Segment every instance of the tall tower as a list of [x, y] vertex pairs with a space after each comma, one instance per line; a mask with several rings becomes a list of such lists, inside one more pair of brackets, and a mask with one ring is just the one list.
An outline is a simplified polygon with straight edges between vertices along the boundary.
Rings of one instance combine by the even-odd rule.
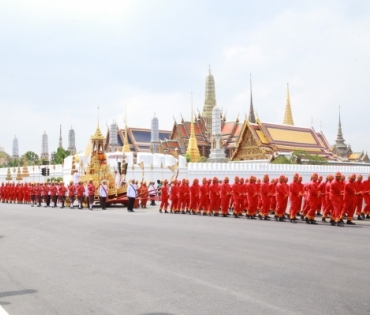
[[158, 149], [159, 141], [159, 124], [158, 119], [154, 113], [154, 116], [151, 121], [151, 152], [153, 153], [157, 153]]
[[345, 140], [343, 137], [341, 122], [340, 109], [339, 107], [339, 120], [338, 127], [337, 138], [333, 147], [333, 152], [342, 160], [348, 160], [348, 156], [350, 153], [350, 148], [346, 143], [345, 145]]
[[206, 78], [205, 96], [205, 100], [203, 110], [203, 116], [205, 119], [207, 132], [209, 136], [211, 135], [212, 125], [212, 111], [213, 109], [216, 105], [215, 88], [215, 84], [213, 75], [211, 74], [211, 70], [209, 66], [209, 74]]
[[249, 122], [253, 123], [257, 123], [256, 122], [254, 111], [253, 104], [252, 92], [252, 88], [251, 73], [250, 76], [250, 103], [249, 116], [248, 118]]
[[41, 159], [49, 160], [48, 145], [48, 136], [44, 130], [44, 134], [42, 136], [42, 145], [41, 156], [40, 154]]
[[285, 111], [283, 124], [290, 125], [294, 125], [294, 123], [291, 109], [290, 98], [289, 89], [289, 85], [287, 82], [287, 91], [286, 102], [286, 106]]
[[18, 140], [16, 136], [15, 136], [13, 140], [12, 149], [12, 158], [19, 158], [19, 153]]
[[228, 161], [226, 157], [225, 156], [225, 151], [223, 147], [223, 144], [221, 132], [221, 120], [220, 109], [216, 106], [215, 106], [212, 111], [212, 125], [211, 146], [210, 157], [208, 161], [211, 162], [226, 162]]
[[200, 157], [199, 149], [197, 144], [197, 140], [195, 136], [194, 127], [194, 123], [193, 106], [193, 102], [192, 100], [191, 107], [191, 133], [190, 135], [187, 149], [186, 154], [188, 154], [191, 162], [198, 162]]
[[68, 149], [71, 153], [73, 156], [76, 152], [75, 139], [75, 132], [71, 125], [71, 129], [69, 130], [68, 137]]
[[59, 143], [58, 148], [63, 148], [62, 139], [62, 135], [61, 124], [60, 126], [60, 130]]
[[109, 145], [111, 148], [112, 153], [118, 145], [118, 138], [117, 140], [118, 129], [117, 125], [115, 121], [113, 121], [109, 128]]

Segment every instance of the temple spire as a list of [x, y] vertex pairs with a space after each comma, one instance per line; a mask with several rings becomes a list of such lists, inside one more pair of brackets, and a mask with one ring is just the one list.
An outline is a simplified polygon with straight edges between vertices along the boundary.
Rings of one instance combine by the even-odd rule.
[[206, 123], [206, 131], [208, 136], [212, 135], [211, 134], [212, 126], [212, 111], [216, 104], [215, 87], [215, 83], [213, 75], [212, 76], [210, 65], [209, 68], [209, 73], [207, 77], [206, 76], [205, 95], [205, 99], [203, 108], [203, 112], [202, 114], [205, 119]]
[[289, 83], [287, 83], [287, 91], [286, 102], [286, 106], [285, 111], [283, 124], [290, 125], [294, 125], [294, 123], [291, 108], [290, 100], [289, 87]]
[[63, 148], [62, 141], [62, 135], [61, 126], [60, 124], [60, 129], [59, 144], [59, 148]]
[[256, 121], [254, 111], [253, 105], [252, 90], [252, 86], [251, 73], [250, 76], [250, 103], [249, 118], [249, 122], [255, 123]]
[[192, 162], [198, 162], [200, 157], [199, 149], [197, 144], [197, 140], [195, 136], [194, 127], [193, 105], [193, 94], [191, 94], [191, 132], [187, 149], [187, 152], [185, 152], [189, 155], [191, 163]]
[[338, 130], [336, 142], [337, 146], [339, 145], [340, 146], [346, 146], [345, 143], [345, 139], [343, 137], [341, 122], [340, 110], [340, 106], [339, 108], [339, 117]]

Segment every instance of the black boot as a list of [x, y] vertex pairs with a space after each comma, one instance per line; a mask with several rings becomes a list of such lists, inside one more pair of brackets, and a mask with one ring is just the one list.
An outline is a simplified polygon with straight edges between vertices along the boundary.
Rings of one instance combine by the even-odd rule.
[[348, 225], [357, 225], [355, 223], [350, 220], [347, 220], [346, 223]]
[[358, 215], [357, 220], [364, 220], [362, 216], [360, 215]]
[[318, 224], [317, 221], [316, 221], [312, 219], [310, 220], [310, 224], [318, 225], [316, 224]]
[[338, 227], [344, 227], [344, 225], [343, 221], [339, 221], [337, 224]]

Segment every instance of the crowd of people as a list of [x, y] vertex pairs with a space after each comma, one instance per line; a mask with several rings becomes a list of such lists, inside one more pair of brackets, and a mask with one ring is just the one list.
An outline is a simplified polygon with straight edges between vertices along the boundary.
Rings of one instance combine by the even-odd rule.
[[[276, 179], [270, 179], [268, 175], [264, 175], [262, 180], [252, 176], [245, 179], [236, 175], [233, 183], [229, 184], [229, 178], [225, 177], [222, 181], [215, 177], [211, 179], [203, 178], [201, 185], [198, 179], [194, 179], [191, 185], [187, 179], [168, 181], [157, 181], [157, 185], [152, 181], [148, 184], [144, 181], [140, 182], [133, 180], [128, 184], [127, 196], [129, 201], [128, 210], [133, 212], [133, 208], [146, 208], [149, 200], [151, 205], [155, 205], [156, 200], [160, 201], [159, 212], [203, 215], [224, 216], [232, 215], [236, 218], [244, 216], [249, 219], [269, 220], [272, 218], [279, 222], [287, 220], [295, 224], [299, 218], [309, 224], [317, 224], [316, 217], [321, 216], [322, 222], [341, 227], [345, 224], [354, 225], [354, 219], [361, 220], [370, 219], [370, 174], [365, 181], [362, 175], [351, 175], [347, 178], [338, 172], [334, 175], [328, 175], [325, 180], [316, 173], [312, 174], [310, 182], [302, 183], [302, 177], [297, 174], [293, 175], [293, 181], [288, 184], [288, 178], [283, 175]], [[64, 209], [66, 200], [72, 209], [77, 202], [78, 209], [82, 209], [84, 204], [92, 211], [93, 207], [96, 188], [91, 180], [85, 185], [80, 181], [76, 182], [72, 181], [67, 186], [63, 182], [57, 183], [2, 183], [0, 187], [0, 197], [2, 203], [29, 203], [33, 206], [55, 207], [59, 204]], [[98, 188], [101, 206], [105, 211], [108, 194], [107, 182], [103, 180]]]
[[201, 185], [198, 179], [194, 179], [191, 186], [187, 179], [179, 180], [173, 180], [170, 184], [166, 179], [160, 189], [161, 201], [159, 212], [221, 216], [225, 217], [232, 214], [236, 219], [244, 215], [249, 219], [271, 220], [272, 216], [277, 222], [288, 220], [293, 223], [297, 223], [298, 218], [309, 224], [317, 224], [316, 216], [322, 216], [322, 222], [341, 227], [345, 224], [354, 225], [354, 219], [361, 220], [370, 219], [370, 175], [364, 182], [362, 175], [350, 175], [346, 181], [345, 176], [338, 172], [334, 175], [328, 175], [325, 180], [316, 173], [312, 174], [310, 182], [302, 183], [302, 177], [295, 173], [292, 183], [288, 183], [288, 178], [282, 174], [278, 179], [270, 179], [268, 175], [264, 175], [262, 181], [254, 176], [245, 179], [238, 176], [234, 177], [234, 183], [230, 184], [227, 176], [221, 181], [216, 177], [209, 179], [203, 178]]
[[[67, 202], [72, 210], [77, 202], [78, 209], [83, 209], [83, 204], [92, 211], [95, 198], [95, 194], [96, 188], [91, 179], [86, 185], [81, 181], [74, 183], [72, 180], [67, 186], [63, 182], [35, 183], [2, 183], [0, 186], [0, 199], [2, 203], [6, 203], [31, 204], [31, 206], [42, 207], [40, 206], [55, 208], [59, 204], [61, 208], [65, 208], [65, 203]], [[106, 199], [108, 195], [108, 187], [104, 179], [99, 187], [100, 202], [103, 210], [106, 210]]]

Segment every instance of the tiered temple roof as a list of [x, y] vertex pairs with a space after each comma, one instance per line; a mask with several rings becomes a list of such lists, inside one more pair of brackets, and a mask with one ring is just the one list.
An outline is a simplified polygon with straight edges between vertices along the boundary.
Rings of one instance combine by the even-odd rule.
[[312, 128], [262, 122], [257, 119], [257, 123], [251, 123], [246, 120], [243, 125], [242, 130], [235, 149], [231, 158], [233, 160], [239, 160], [262, 159], [270, 158], [272, 155], [282, 153], [290, 153], [299, 150], [303, 150], [310, 154], [322, 157], [328, 160], [336, 160], [336, 156], [332, 153], [328, 142], [322, 132], [317, 132]]

